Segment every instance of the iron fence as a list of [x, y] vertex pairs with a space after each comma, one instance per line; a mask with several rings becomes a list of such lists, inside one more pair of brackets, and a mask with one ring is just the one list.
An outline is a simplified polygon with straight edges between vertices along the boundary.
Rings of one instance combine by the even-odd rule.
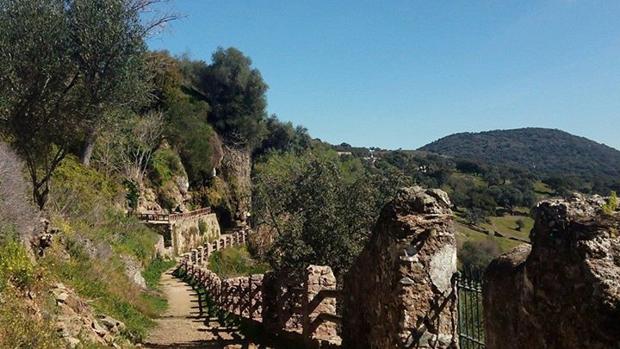
[[461, 349], [485, 349], [485, 343], [484, 322], [482, 296], [482, 274], [481, 270], [465, 269], [457, 275], [458, 303], [458, 311], [459, 319], [458, 323], [459, 343]]

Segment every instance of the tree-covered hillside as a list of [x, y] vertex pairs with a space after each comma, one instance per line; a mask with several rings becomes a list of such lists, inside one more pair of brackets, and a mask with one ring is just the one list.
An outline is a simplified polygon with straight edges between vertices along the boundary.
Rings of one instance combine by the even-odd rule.
[[510, 130], [499, 130], [476, 133], [459, 133], [442, 138], [419, 149], [453, 157], [485, 162], [492, 165], [500, 165], [521, 168], [532, 172], [541, 178], [552, 182], [567, 181], [573, 183], [564, 183], [568, 188], [588, 191], [605, 192], [618, 183], [620, 176], [620, 151], [605, 145], [597, 143], [586, 138], [573, 135], [559, 130], [539, 128], [525, 128]]

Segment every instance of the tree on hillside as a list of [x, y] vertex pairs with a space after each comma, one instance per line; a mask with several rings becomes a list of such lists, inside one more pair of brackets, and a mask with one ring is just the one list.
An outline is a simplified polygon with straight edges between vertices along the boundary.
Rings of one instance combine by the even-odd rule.
[[260, 145], [255, 151], [254, 155], [261, 155], [271, 151], [301, 151], [307, 149], [310, 145], [311, 139], [306, 128], [300, 126], [294, 127], [291, 122], [283, 122], [278, 119], [276, 115], [273, 115], [266, 120], [266, 134]]
[[71, 149], [78, 147], [77, 143], [86, 140], [83, 161], [88, 163], [92, 149], [92, 143], [106, 115], [122, 115], [110, 111], [132, 105], [144, 95], [140, 90], [143, 79], [140, 75], [144, 47], [143, 38], [149, 30], [169, 17], [163, 17], [147, 25], [140, 22], [140, 13], [158, 0], [0, 0], [0, 118], [3, 137], [11, 143], [25, 159], [33, 186], [33, 197], [41, 209], [47, 200], [51, 175]]
[[[358, 159], [341, 160], [335, 152], [316, 148], [303, 153], [271, 153], [266, 161], [256, 165], [256, 171], [253, 202], [254, 212], [254, 222], [259, 232], [269, 235], [273, 241], [268, 250], [268, 259], [275, 270], [299, 271], [311, 264], [331, 265], [336, 274], [341, 274], [348, 269], [353, 260], [362, 250], [385, 199], [378, 190], [384, 185], [377, 181], [382, 179], [368, 173]], [[397, 188], [394, 184], [389, 187]]]
[[75, 89], [79, 79], [79, 71], [69, 55], [71, 48], [68, 22], [65, 13], [65, 2], [61, 0], [0, 0], [0, 124], [3, 137], [11, 143], [25, 160], [31, 180], [34, 200], [42, 209], [48, 197], [50, 176], [66, 155], [79, 129], [81, 112], [83, 108]]
[[100, 129], [106, 125], [105, 115], [112, 115], [105, 112], [112, 108], [130, 108], [139, 106], [146, 101], [149, 89], [147, 84], [149, 77], [145, 68], [145, 45], [144, 40], [149, 31], [166, 22], [172, 20], [175, 16], [163, 16], [146, 25], [141, 22], [140, 14], [159, 0], [70, 0], [67, 13], [70, 32], [71, 54], [79, 72], [79, 91], [86, 108], [82, 117], [84, 126], [84, 140], [80, 156], [82, 163], [88, 165], [94, 148], [95, 141]]
[[259, 71], [251, 66], [251, 59], [235, 48], [224, 49], [220, 48], [212, 55], [212, 63], [199, 71], [194, 86], [203, 96], [211, 108], [209, 119], [216, 129], [224, 138], [226, 142], [234, 145], [252, 148], [260, 143], [265, 133], [266, 105], [266, 93], [268, 86], [263, 80]]

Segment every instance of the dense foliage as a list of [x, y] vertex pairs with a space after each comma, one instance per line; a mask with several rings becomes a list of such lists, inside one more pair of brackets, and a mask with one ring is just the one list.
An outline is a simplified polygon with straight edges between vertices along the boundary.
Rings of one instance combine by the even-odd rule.
[[522, 129], [494, 131], [476, 133], [461, 133], [448, 136], [422, 147], [420, 149], [454, 157], [483, 162], [492, 165], [507, 166], [533, 172], [562, 194], [570, 190], [607, 194], [612, 189], [617, 189], [620, 185], [620, 151], [599, 143], [558, 130], [537, 128], [526, 128]]
[[149, 29], [141, 22], [140, 13], [147, 8], [129, 0], [2, 0], [0, 4], [0, 130], [4, 139], [8, 141], [20, 152], [27, 164], [32, 183], [33, 197], [41, 209], [47, 200], [51, 175], [69, 152], [83, 143], [82, 160], [88, 164], [99, 130], [112, 118], [122, 114], [113, 111], [119, 108], [132, 109], [146, 100], [147, 75], [143, 72], [145, 47], [143, 40]]
[[210, 121], [216, 129], [227, 141], [240, 146], [254, 147], [259, 144], [265, 133], [266, 108], [267, 104], [265, 94], [268, 88], [259, 71], [251, 66], [251, 59], [235, 48], [224, 49], [220, 48], [212, 55], [212, 64], [199, 66], [195, 71], [193, 86], [197, 92], [207, 101], [210, 107]]
[[386, 178], [370, 174], [360, 160], [354, 158], [340, 159], [336, 153], [318, 146], [300, 154], [290, 152], [270, 154], [266, 161], [255, 166], [254, 221], [259, 234], [267, 235], [272, 244], [267, 244], [266, 253], [273, 268], [277, 270], [299, 270], [310, 264], [330, 265], [338, 275], [346, 271], [364, 245], [386, 196], [379, 191], [381, 187], [395, 190], [398, 184], [381, 185]]
[[221, 277], [226, 278], [243, 276], [247, 276], [253, 274], [261, 274], [266, 272], [269, 268], [269, 266], [253, 259], [245, 247], [229, 247], [215, 252], [209, 256], [209, 269]]
[[472, 223], [477, 223], [483, 220], [485, 216], [496, 215], [498, 207], [510, 211], [517, 207], [529, 207], [533, 205], [536, 199], [534, 189], [534, 179], [529, 173], [515, 169], [485, 165], [477, 162], [462, 160], [455, 160], [431, 154], [409, 151], [383, 151], [378, 154], [374, 167], [383, 173], [396, 171], [414, 183], [427, 187], [438, 187], [444, 189], [450, 196], [456, 209], [462, 210]]

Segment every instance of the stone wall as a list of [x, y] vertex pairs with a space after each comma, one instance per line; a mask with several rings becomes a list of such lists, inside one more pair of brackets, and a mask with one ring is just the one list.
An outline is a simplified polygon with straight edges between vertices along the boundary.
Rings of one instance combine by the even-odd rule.
[[521, 246], [493, 261], [487, 269], [484, 282], [484, 306], [487, 349], [543, 348], [574, 349], [580, 348], [599, 349], [620, 347], [620, 220], [617, 213], [609, 217], [601, 213], [602, 198], [576, 196], [567, 200], [553, 200], [541, 202], [534, 210], [535, 225], [530, 235], [532, 246]]
[[344, 279], [343, 334], [343, 346], [349, 348], [453, 348], [457, 346], [456, 325], [456, 301], [453, 289], [452, 278], [456, 270], [456, 242], [451, 217], [450, 202], [446, 193], [440, 190], [414, 187], [401, 189], [394, 200], [384, 208], [368, 244]]
[[[213, 212], [209, 214], [201, 215], [177, 219], [169, 224], [170, 240], [175, 254], [181, 254], [202, 245], [206, 242], [219, 238], [220, 234], [220, 227], [216, 216]], [[201, 227], [202, 225], [203, 231], [201, 232]]]

